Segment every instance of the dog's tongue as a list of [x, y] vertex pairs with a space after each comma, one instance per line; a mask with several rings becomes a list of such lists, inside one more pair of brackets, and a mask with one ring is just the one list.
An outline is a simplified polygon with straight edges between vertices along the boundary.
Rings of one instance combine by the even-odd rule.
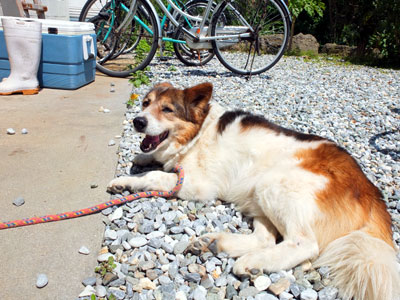
[[159, 136], [154, 136], [146, 135], [142, 142], [140, 147], [143, 152], [148, 152], [154, 148], [160, 143], [160, 139]]

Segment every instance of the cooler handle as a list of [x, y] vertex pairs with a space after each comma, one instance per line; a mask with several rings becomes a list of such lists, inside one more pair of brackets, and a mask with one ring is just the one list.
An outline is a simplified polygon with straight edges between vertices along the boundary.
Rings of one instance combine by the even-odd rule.
[[[91, 59], [95, 57], [94, 42], [93, 37], [89, 35], [84, 35], [82, 36], [83, 52], [83, 56], [84, 60], [86, 60]], [[88, 46], [89, 43], [89, 48]]]

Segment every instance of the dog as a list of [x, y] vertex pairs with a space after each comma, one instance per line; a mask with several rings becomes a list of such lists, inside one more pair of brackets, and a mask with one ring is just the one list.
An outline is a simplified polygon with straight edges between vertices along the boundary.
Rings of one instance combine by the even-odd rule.
[[253, 234], [212, 233], [194, 243], [193, 248], [202, 249], [213, 242], [217, 249], [237, 258], [233, 270], [238, 275], [261, 272], [273, 272], [292, 268], [307, 260], [312, 260], [315, 267], [328, 266], [342, 299], [375, 300], [387, 300], [400, 299], [400, 278], [396, 260], [396, 247], [392, 239], [391, 219], [379, 190], [368, 180], [355, 160], [343, 149], [331, 141], [316, 135], [304, 134], [278, 126], [260, 116], [239, 110], [227, 111], [211, 100], [214, 86], [210, 83], [204, 83], [184, 89], [175, 88], [169, 83], [161, 83], [154, 86], [142, 100], [142, 110], [133, 121], [136, 131], [145, 135], [140, 147], [143, 153], [135, 157], [135, 163], [145, 165], [155, 161], [162, 164], [164, 170], [151, 171], [135, 176], [124, 176], [112, 180], [108, 187], [109, 192], [120, 193], [125, 190], [135, 191], [140, 190], [170, 190], [176, 185], [177, 175], [170, 172], [178, 163], [185, 171], [184, 183], [177, 195], [181, 199], [208, 202], [220, 199], [233, 204], [244, 214], [253, 218]]

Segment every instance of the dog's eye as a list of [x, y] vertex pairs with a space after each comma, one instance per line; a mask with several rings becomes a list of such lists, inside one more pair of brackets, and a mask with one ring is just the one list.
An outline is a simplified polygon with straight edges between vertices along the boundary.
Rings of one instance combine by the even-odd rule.
[[162, 112], [166, 113], [170, 113], [174, 111], [169, 107], [166, 107], [166, 106], [162, 108]]
[[150, 101], [146, 100], [148, 101], [144, 101], [142, 104], [143, 107], [148, 107], [150, 105]]

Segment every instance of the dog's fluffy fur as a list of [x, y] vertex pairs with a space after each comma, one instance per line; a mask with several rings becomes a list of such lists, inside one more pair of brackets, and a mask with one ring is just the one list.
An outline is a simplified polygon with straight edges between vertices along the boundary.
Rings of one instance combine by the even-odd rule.
[[[329, 267], [343, 299], [374, 300], [387, 300], [400, 299], [400, 283], [396, 257], [396, 249], [392, 239], [391, 220], [379, 191], [365, 176], [356, 162], [347, 152], [329, 140], [313, 135], [303, 134], [277, 126], [263, 118], [243, 111], [226, 111], [219, 105], [210, 101], [212, 94], [212, 84], [206, 83], [182, 90], [176, 89], [167, 82], [155, 86], [143, 100], [143, 110], [134, 121], [136, 129], [146, 135], [140, 148], [148, 153], [138, 156], [136, 163], [146, 164], [153, 159], [163, 164], [165, 171], [153, 171], [133, 177], [120, 177], [110, 182], [109, 190], [116, 193], [125, 190], [171, 190], [176, 183], [177, 175], [170, 172], [176, 164], [180, 164], [185, 172], [184, 184], [178, 194], [179, 198], [187, 200], [210, 201], [218, 199], [233, 203], [243, 213], [254, 218], [254, 232], [249, 235], [222, 233], [212, 234], [202, 241], [216, 241], [218, 249], [238, 258], [234, 266], [235, 274], [244, 274], [256, 269], [270, 272], [292, 268], [306, 260], [315, 260], [315, 266], [325, 265]], [[280, 243], [276, 242], [278, 236], [284, 238]]]

